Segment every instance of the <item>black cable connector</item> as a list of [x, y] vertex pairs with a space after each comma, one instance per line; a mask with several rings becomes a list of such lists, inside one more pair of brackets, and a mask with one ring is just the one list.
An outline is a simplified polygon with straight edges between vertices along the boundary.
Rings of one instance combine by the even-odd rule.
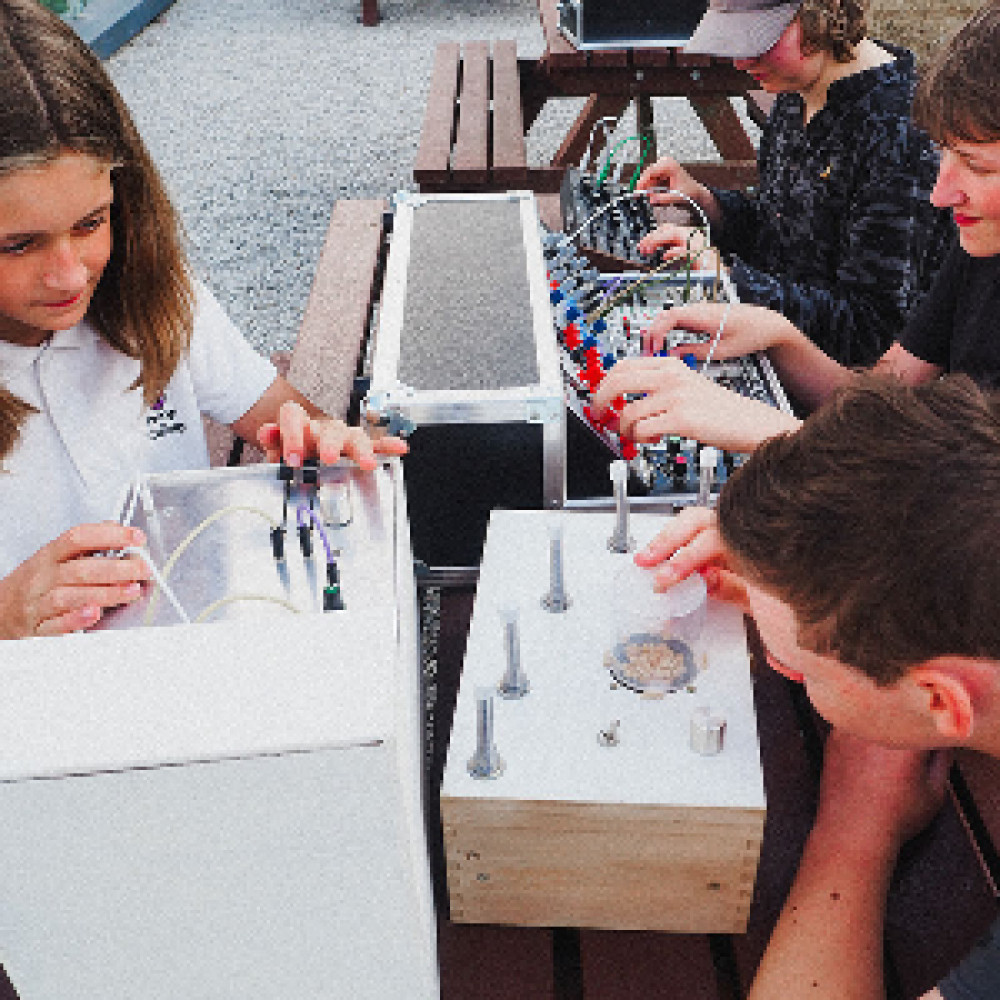
[[340, 610], [345, 610], [340, 588], [338, 565], [333, 561], [327, 563], [327, 584], [323, 592], [323, 611]]
[[281, 526], [272, 527], [270, 534], [272, 550], [275, 560], [280, 561], [284, 559], [285, 555], [285, 528]]
[[313, 553], [313, 549], [311, 529], [311, 525], [307, 524], [298, 525], [298, 531], [299, 543], [302, 554], [305, 558], [310, 558]]
[[287, 525], [288, 517], [288, 508], [291, 492], [291, 487], [295, 471], [282, 460], [280, 461], [277, 477], [283, 484], [282, 526]]

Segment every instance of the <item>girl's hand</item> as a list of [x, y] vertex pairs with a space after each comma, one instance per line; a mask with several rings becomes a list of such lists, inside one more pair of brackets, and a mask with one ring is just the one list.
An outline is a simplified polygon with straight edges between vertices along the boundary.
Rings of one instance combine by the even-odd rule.
[[803, 336], [783, 315], [759, 306], [738, 303], [727, 307], [725, 303], [698, 303], [673, 307], [659, 313], [650, 325], [645, 336], [645, 346], [654, 355], [662, 350], [669, 334], [676, 329], [707, 335], [710, 341], [684, 343], [671, 349], [671, 354], [677, 356], [692, 354], [697, 360], [704, 360], [716, 335], [722, 330], [713, 353], [713, 360], [721, 360], [764, 351]]
[[62, 634], [91, 627], [99, 620], [105, 609], [134, 601], [142, 594], [141, 583], [151, 575], [146, 563], [138, 557], [119, 558], [107, 555], [128, 547], [145, 545], [145, 537], [139, 529], [122, 526], [113, 522], [75, 526], [42, 548], [0, 581], [0, 637], [9, 639]]
[[304, 408], [295, 401], [286, 401], [280, 408], [277, 423], [263, 423], [258, 433], [258, 442], [265, 452], [269, 462], [286, 461], [290, 466], [299, 467], [305, 458], [316, 458], [323, 464], [333, 464], [343, 457], [353, 459], [362, 470], [370, 471], [376, 467], [376, 455], [405, 455], [409, 446], [403, 441], [392, 436], [370, 437], [361, 427], [352, 427], [337, 419], [310, 417]]
[[709, 596], [735, 604], [745, 611], [749, 610], [745, 587], [741, 579], [729, 569], [726, 554], [718, 531], [715, 512], [702, 507], [688, 507], [672, 518], [645, 548], [635, 554], [634, 561], [644, 568], [660, 567], [656, 573], [654, 589], [660, 593], [697, 571], [705, 580]]
[[[627, 359], [615, 364], [602, 381], [591, 402], [596, 412], [608, 414], [609, 426], [625, 438], [640, 442], [654, 442], [668, 434], [680, 435], [734, 451], [751, 451], [764, 439], [780, 432], [797, 429], [799, 421], [761, 402], [744, 397], [717, 384], [675, 358], [652, 357]], [[637, 396], [615, 412], [613, 405], [620, 397]]]

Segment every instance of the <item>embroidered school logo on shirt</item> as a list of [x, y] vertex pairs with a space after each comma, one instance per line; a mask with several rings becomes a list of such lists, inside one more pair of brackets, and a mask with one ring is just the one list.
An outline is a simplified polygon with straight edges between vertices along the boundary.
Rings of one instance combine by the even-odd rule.
[[146, 416], [147, 432], [150, 439], [155, 441], [170, 434], [183, 433], [186, 427], [185, 423], [177, 419], [177, 410], [170, 406], [164, 391], [159, 398], [149, 409]]

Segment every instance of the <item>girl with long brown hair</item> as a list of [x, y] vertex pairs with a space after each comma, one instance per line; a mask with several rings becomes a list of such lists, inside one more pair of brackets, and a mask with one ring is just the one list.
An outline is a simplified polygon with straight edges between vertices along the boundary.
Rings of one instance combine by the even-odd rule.
[[406, 445], [390, 437], [372, 443], [362, 431], [326, 417], [293, 388], [242, 338], [213, 297], [189, 272], [175, 211], [127, 110], [98, 59], [60, 19], [33, 0], [0, 0], [0, 463], [0, 503], [6, 524], [0, 539], [0, 638], [62, 633], [94, 625], [106, 608], [136, 599], [149, 572], [141, 559], [100, 559], [101, 553], [143, 543], [139, 532], [108, 521], [127, 486], [140, 472], [205, 467], [209, 459], [200, 416], [205, 412], [294, 466], [311, 456], [330, 463], [343, 454], [371, 467], [375, 450], [400, 454]]

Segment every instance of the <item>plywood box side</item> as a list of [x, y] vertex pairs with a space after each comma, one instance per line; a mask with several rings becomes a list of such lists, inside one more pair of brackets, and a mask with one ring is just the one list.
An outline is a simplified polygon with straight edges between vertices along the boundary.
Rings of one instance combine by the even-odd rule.
[[593, 886], [582, 884], [573, 891], [506, 893], [471, 892], [451, 895], [451, 919], [457, 923], [475, 923], [538, 927], [569, 926], [609, 930], [656, 931], [674, 933], [743, 933], [746, 929], [752, 897], [752, 889], [736, 892], [716, 891], [711, 897], [698, 888], [685, 888], [672, 883], [661, 891], [651, 892], [631, 886], [615, 888], [598, 893]]
[[747, 921], [763, 831], [764, 811], [584, 804], [443, 800], [442, 807], [452, 918], [458, 922], [507, 923], [528, 926], [580, 926], [684, 932], [742, 932]]

